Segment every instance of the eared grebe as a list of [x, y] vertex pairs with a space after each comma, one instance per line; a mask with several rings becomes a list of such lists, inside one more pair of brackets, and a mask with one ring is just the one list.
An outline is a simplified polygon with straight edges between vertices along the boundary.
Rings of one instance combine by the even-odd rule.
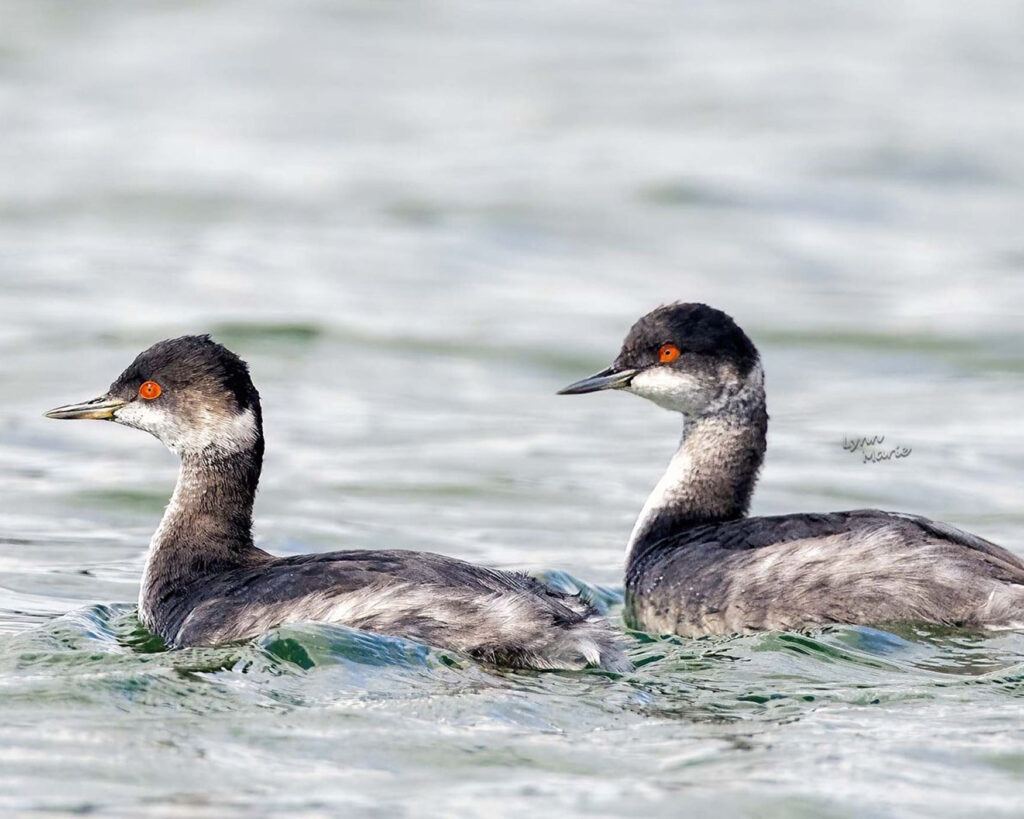
[[218, 644], [250, 638], [282, 623], [302, 621], [330, 622], [420, 640], [438, 647], [457, 650], [490, 664], [533, 669], [577, 669], [592, 665], [615, 671], [630, 668], [611, 626], [583, 598], [554, 590], [527, 575], [490, 569], [435, 554], [405, 551], [350, 551], [277, 558], [253, 545], [250, 518], [264, 451], [260, 400], [243, 360], [206, 336], [188, 336], [159, 342], [139, 355], [101, 398], [52, 410], [45, 415], [59, 419], [105, 419], [150, 432], [180, 457], [181, 467], [174, 493], [150, 545], [139, 600], [140, 620], [172, 647]]
[[896, 622], [930, 622], [966, 627], [1019, 627], [1024, 624], [1024, 561], [1005, 549], [959, 529], [916, 516], [873, 510], [745, 518], [765, 450], [767, 421], [763, 375], [758, 352], [746, 334], [725, 313], [702, 304], [676, 304], [655, 309], [633, 325], [612, 367], [562, 389], [564, 395], [611, 389], [626, 390], [685, 416], [682, 443], [644, 507], [630, 537], [626, 558], [627, 621], [645, 630], [689, 636], [799, 628], [829, 624], [882, 624]]

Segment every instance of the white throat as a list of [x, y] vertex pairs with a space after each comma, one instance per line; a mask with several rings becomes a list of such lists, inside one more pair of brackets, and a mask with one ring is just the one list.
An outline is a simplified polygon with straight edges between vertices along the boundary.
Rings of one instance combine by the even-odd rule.
[[693, 461], [685, 442], [685, 435], [683, 441], [673, 456], [665, 472], [648, 497], [632, 530], [626, 550], [625, 565], [629, 565], [638, 544], [662, 511], [675, 506], [682, 498], [691, 479]]
[[155, 570], [162, 547], [170, 541], [172, 534], [181, 529], [186, 522], [196, 520], [196, 510], [202, 508], [204, 499], [209, 500], [210, 486], [208, 469], [211, 463], [253, 447], [260, 435], [253, 410], [248, 408], [241, 414], [229, 416], [209, 416], [208, 423], [196, 429], [166, 423], [166, 416], [142, 405], [143, 409], [130, 416], [129, 423], [151, 432], [181, 457], [178, 477], [172, 494], [159, 524], [150, 541], [139, 594], [139, 617], [149, 627], [151, 614], [146, 603], [153, 578], [166, 569]]
[[[649, 537], [669, 536], [674, 526], [745, 513], [764, 451], [764, 375], [758, 363], [741, 382], [730, 389], [723, 389], [720, 377], [707, 381], [657, 368], [643, 381], [634, 378], [629, 390], [662, 406], [683, 412], [685, 428], [682, 439], [665, 472], [647, 499], [633, 528], [626, 550], [626, 566], [630, 563], [640, 545]], [[664, 531], [657, 531], [660, 520]]]
[[202, 493], [202, 481], [199, 468], [194, 462], [183, 460], [180, 465], [179, 472], [175, 487], [159, 524], [150, 541], [140, 587], [138, 606], [140, 620], [148, 627], [150, 616], [146, 602], [149, 596], [147, 592], [151, 584], [155, 557], [171, 532], [177, 528], [186, 508], [193, 506], [198, 495]]

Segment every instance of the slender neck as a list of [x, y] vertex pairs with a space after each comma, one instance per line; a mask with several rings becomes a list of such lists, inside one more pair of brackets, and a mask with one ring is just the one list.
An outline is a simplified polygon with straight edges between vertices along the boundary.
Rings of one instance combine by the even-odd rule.
[[681, 529], [739, 518], [746, 515], [766, 447], [767, 416], [762, 382], [758, 378], [731, 401], [711, 414], [686, 418], [681, 442], [666, 471], [646, 502], [632, 532], [627, 550], [627, 565], [648, 547]]
[[151, 541], [138, 604], [144, 621], [160, 622], [192, 583], [219, 571], [258, 562], [267, 555], [254, 546], [251, 532], [253, 503], [262, 465], [263, 437], [259, 435], [244, 448], [230, 451], [209, 447], [199, 452], [183, 452], [177, 484], [160, 524]]

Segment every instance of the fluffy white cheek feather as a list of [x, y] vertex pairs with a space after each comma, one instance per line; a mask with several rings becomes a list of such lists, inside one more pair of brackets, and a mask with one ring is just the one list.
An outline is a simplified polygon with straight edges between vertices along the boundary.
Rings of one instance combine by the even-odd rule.
[[729, 368], [720, 369], [714, 376], [701, 377], [663, 366], [642, 371], [634, 377], [627, 390], [651, 401], [664, 408], [692, 416], [714, 414], [730, 407], [739, 408], [763, 402], [763, 390], [764, 378], [761, 366], [757, 363], [743, 381]]
[[186, 452], [194, 452], [214, 447], [224, 452], [236, 452], [250, 447], [257, 439], [257, 430], [254, 414], [250, 408], [239, 414], [221, 414], [202, 409], [192, 418], [187, 426], [161, 409], [158, 405], [134, 401], [117, 412], [115, 418], [118, 423], [149, 432], [159, 439], [170, 449], [180, 455]]
[[645, 398], [666, 409], [687, 413], [696, 412], [706, 400], [701, 382], [689, 375], [666, 367], [655, 367], [641, 372], [633, 378], [627, 390], [641, 397]]
[[171, 426], [170, 419], [163, 413], [150, 404], [135, 401], [116, 411], [114, 419], [117, 423], [146, 431], [163, 440], [165, 435], [171, 432]]

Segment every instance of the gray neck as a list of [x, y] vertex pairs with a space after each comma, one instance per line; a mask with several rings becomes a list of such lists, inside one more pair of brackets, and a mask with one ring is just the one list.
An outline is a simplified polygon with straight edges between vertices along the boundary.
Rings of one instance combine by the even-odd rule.
[[762, 381], [753, 382], [725, 406], [710, 414], [685, 418], [682, 440], [665, 473], [647, 500], [631, 534], [626, 557], [627, 566], [648, 547], [681, 529], [739, 518], [746, 515], [766, 447], [767, 416]]
[[262, 437], [250, 447], [226, 453], [209, 447], [200, 453], [183, 453], [177, 484], [160, 524], [151, 541], [139, 598], [140, 616], [146, 625], [163, 636], [169, 631], [168, 621], [176, 619], [176, 603], [183, 599], [190, 586], [218, 572], [259, 562], [266, 554], [254, 546], [251, 533], [252, 509], [262, 461]]

